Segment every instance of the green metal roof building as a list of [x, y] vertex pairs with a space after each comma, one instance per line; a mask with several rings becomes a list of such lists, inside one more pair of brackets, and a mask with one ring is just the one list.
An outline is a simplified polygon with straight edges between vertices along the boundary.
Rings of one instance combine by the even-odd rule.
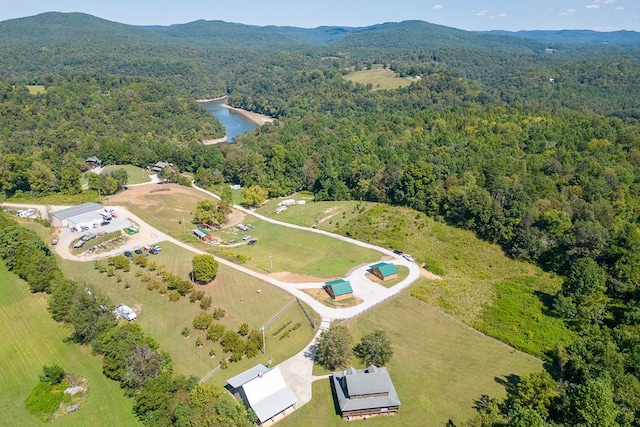
[[394, 264], [390, 263], [381, 262], [370, 266], [370, 272], [377, 277], [383, 281], [393, 279], [397, 277], [398, 272], [397, 268]]
[[338, 279], [333, 281], [325, 282], [324, 288], [329, 294], [333, 299], [338, 300], [347, 298], [352, 297], [353, 290], [350, 283], [343, 279]]

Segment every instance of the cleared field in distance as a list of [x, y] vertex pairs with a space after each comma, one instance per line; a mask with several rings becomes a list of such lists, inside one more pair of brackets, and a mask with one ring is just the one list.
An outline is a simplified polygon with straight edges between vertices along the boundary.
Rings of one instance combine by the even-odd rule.
[[417, 79], [409, 77], [399, 77], [393, 70], [373, 68], [375, 69], [353, 72], [343, 77], [351, 82], [366, 85], [371, 83], [373, 90], [394, 89], [408, 86]]
[[111, 203], [115, 205], [122, 205], [159, 230], [176, 237], [180, 236], [184, 233], [191, 234], [191, 229], [196, 228], [191, 222], [193, 216], [192, 214], [199, 200], [210, 199], [207, 195], [191, 188], [172, 184], [155, 184], [145, 186], [135, 187], [105, 199], [105, 203]]
[[38, 383], [43, 365], [57, 364], [77, 376], [87, 378], [90, 390], [88, 399], [77, 412], [60, 417], [53, 425], [74, 426], [141, 426], [133, 414], [131, 400], [127, 399], [117, 383], [104, 377], [102, 373], [101, 358], [91, 355], [91, 347], [62, 342], [70, 333], [68, 329], [52, 320], [47, 310], [47, 300], [44, 294], [31, 294], [26, 283], [7, 271], [6, 267], [0, 263], [0, 327], [2, 331], [0, 350], [0, 371], [2, 375], [0, 382], [0, 410], [2, 417], [0, 424], [8, 426], [44, 426], [43, 422], [26, 410], [24, 403], [32, 388]]
[[31, 95], [36, 95], [45, 94], [46, 90], [45, 86], [41, 85], [26, 85], [26, 86], [28, 90]]
[[[485, 336], [410, 296], [403, 293], [348, 324], [355, 343], [364, 335], [378, 329], [385, 330], [393, 344], [394, 354], [387, 367], [402, 403], [398, 416], [370, 418], [364, 423], [376, 426], [444, 426], [450, 418], [457, 425], [475, 415], [474, 403], [483, 393], [495, 397], [505, 395], [504, 387], [498, 382], [510, 375], [521, 375], [542, 370], [542, 361], [531, 356], [514, 350], [500, 342]], [[343, 426], [345, 422], [336, 413], [329, 380], [319, 380], [313, 384], [313, 400], [277, 424], [284, 427], [305, 426]], [[359, 359], [352, 359], [355, 366], [362, 368]]]
[[[271, 200], [257, 210], [258, 213], [274, 219], [298, 225], [310, 227], [314, 226], [318, 229], [333, 232], [342, 225], [346, 224], [352, 219], [365, 212], [375, 205], [375, 203], [355, 201], [334, 202], [326, 201], [313, 202], [313, 196], [309, 193], [298, 193], [289, 197]], [[290, 206], [283, 212], [276, 214], [275, 210], [278, 206], [278, 202], [285, 199], [305, 200], [305, 205], [294, 205]]]
[[[162, 295], [156, 290], [148, 290], [140, 277], [136, 277], [136, 270], [146, 274], [155, 274], [133, 266], [130, 273], [117, 272], [113, 278], [95, 269], [92, 262], [84, 263], [62, 261], [61, 266], [66, 275], [82, 283], [89, 283], [106, 294], [114, 304], [124, 303], [139, 311], [136, 322], [142, 326], [144, 332], [158, 341], [162, 349], [171, 355], [179, 373], [201, 377], [218, 365], [223, 353], [220, 344], [205, 340], [205, 331], [195, 330], [192, 325], [193, 318], [202, 311], [198, 302], [190, 303], [188, 297], [182, 297], [178, 302], [170, 302], [167, 295]], [[216, 322], [222, 324], [229, 330], [237, 331], [241, 324], [246, 322], [251, 329], [258, 329], [293, 298], [282, 290], [225, 266], [221, 266], [214, 283], [204, 286], [196, 284], [195, 288], [212, 297], [212, 306], [225, 309], [226, 315]], [[267, 330], [267, 354], [250, 359], [244, 359], [237, 363], [229, 363], [229, 368], [220, 372], [209, 381], [222, 384], [230, 377], [258, 363], [266, 364], [268, 360], [278, 363], [300, 351], [312, 338], [315, 333], [297, 303], [284, 312]], [[165, 266], [166, 270], [184, 278], [188, 277], [193, 253], [169, 243], [161, 242], [162, 250], [158, 256], [149, 255], [149, 260]], [[290, 321], [292, 326], [300, 321], [301, 327], [291, 333], [288, 338], [282, 340], [271, 335], [272, 330]], [[180, 333], [186, 327], [191, 330], [191, 336], [186, 340]], [[196, 348], [195, 343], [199, 336], [205, 344], [202, 348]], [[209, 352], [212, 348], [217, 356], [211, 359]], [[127, 282], [130, 287], [125, 289]]]
[[120, 169], [125, 169], [128, 175], [127, 185], [144, 183], [152, 180], [149, 178], [150, 172], [142, 168], [137, 167], [132, 165], [109, 165], [105, 166], [101, 173], [104, 174]]

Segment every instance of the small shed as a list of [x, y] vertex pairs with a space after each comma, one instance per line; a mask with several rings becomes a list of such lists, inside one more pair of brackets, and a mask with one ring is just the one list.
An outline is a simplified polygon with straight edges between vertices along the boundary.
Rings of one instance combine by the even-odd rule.
[[130, 307], [124, 304], [119, 304], [113, 312], [116, 316], [116, 318], [120, 318], [121, 317], [128, 321], [132, 321], [136, 320], [137, 316], [134, 310]]
[[207, 232], [200, 228], [193, 229], [193, 231], [195, 237], [199, 238], [202, 241], [207, 242], [211, 240], [212, 239], [210, 235]]
[[85, 162], [90, 169], [92, 169], [102, 167], [102, 160], [94, 156], [91, 157], [88, 157], [85, 161]]
[[325, 282], [324, 290], [330, 295], [332, 299], [337, 300], [341, 300], [353, 297], [353, 290], [349, 282], [343, 279], [333, 280], [334, 281]]
[[397, 278], [398, 272], [397, 268], [394, 264], [390, 263], [381, 262], [370, 266], [370, 272], [375, 276], [380, 279], [384, 281], [393, 279]]

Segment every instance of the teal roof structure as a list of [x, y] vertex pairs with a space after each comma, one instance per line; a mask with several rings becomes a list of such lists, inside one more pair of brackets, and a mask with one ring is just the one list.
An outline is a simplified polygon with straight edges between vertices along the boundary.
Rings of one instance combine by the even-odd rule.
[[393, 276], [391, 275], [398, 274], [398, 272], [397, 268], [394, 264], [381, 262], [370, 266], [371, 270], [373, 270], [378, 269], [382, 275], [384, 277]]
[[333, 280], [334, 281], [325, 282], [326, 287], [331, 287], [333, 293], [336, 297], [354, 292], [349, 282], [343, 279]]

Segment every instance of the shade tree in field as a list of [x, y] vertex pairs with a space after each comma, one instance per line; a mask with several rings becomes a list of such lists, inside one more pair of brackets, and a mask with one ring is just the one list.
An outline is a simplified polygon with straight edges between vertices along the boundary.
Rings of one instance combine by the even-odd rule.
[[201, 283], [208, 283], [213, 280], [216, 276], [218, 271], [218, 263], [212, 255], [204, 254], [202, 255], [195, 255], [192, 261], [193, 275], [194, 280]]
[[350, 363], [352, 352], [351, 344], [352, 338], [347, 328], [343, 326], [339, 326], [322, 332], [317, 343], [315, 358], [316, 363], [330, 370], [334, 370], [346, 367]]
[[371, 365], [380, 366], [384, 366], [391, 358], [393, 354], [393, 351], [391, 343], [387, 336], [386, 332], [382, 330], [375, 330], [375, 331], [364, 336], [361, 340], [354, 348], [354, 352], [363, 362], [367, 366]]

